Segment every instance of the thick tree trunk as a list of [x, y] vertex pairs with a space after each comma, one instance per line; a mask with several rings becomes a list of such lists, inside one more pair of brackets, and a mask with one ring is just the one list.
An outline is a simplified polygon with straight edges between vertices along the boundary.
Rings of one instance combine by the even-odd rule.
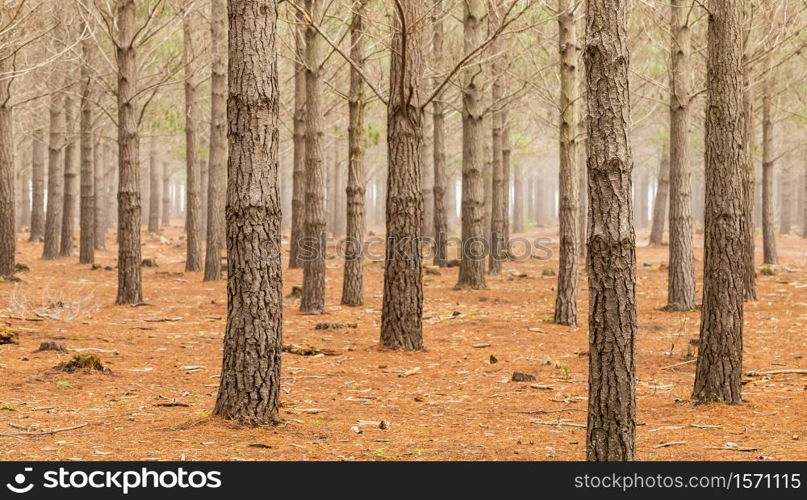
[[[324, 312], [326, 234], [325, 213], [325, 165], [323, 160], [322, 139], [321, 90], [322, 82], [320, 54], [321, 39], [314, 26], [308, 25], [305, 32], [306, 48], [305, 58], [306, 66], [306, 134], [305, 159], [306, 165], [305, 188], [305, 235], [301, 250], [303, 262], [303, 290], [299, 308], [303, 312], [316, 314]], [[306, 0], [306, 10], [313, 23], [320, 23], [322, 14], [322, 0]]]
[[554, 323], [574, 327], [577, 323], [578, 241], [578, 194], [576, 140], [578, 122], [576, 92], [578, 87], [577, 76], [576, 32], [574, 17], [574, 2], [570, 0], [558, 0], [558, 10], [560, 69], [560, 82], [559, 178], [559, 271], [554, 316]]
[[[483, 87], [481, 63], [468, 63], [462, 71], [461, 81], [463, 105], [462, 116], [463, 130], [461, 243], [459, 276], [456, 288], [485, 289], [485, 238], [486, 234], [484, 188], [483, 170], [485, 161], [482, 144], [485, 142], [483, 124]], [[466, 54], [475, 49], [483, 42], [483, 22], [486, 15], [486, 3], [482, 0], [467, 0], [464, 4], [464, 50]]]
[[45, 163], [46, 145], [44, 139], [44, 129], [38, 128], [33, 131], [32, 148], [32, 202], [31, 217], [30, 236], [29, 241], [42, 241], [44, 234], [45, 214], [44, 210], [45, 196]]
[[47, 205], [45, 221], [43, 259], [54, 259], [58, 257], [59, 251], [59, 240], [61, 233], [62, 215], [64, 172], [63, 152], [65, 139], [64, 98], [60, 93], [56, 93], [51, 96], [49, 107], [49, 115], [50, 119], [49, 130], [48, 159]]
[[588, 0], [586, 10], [585, 64], [586, 68], [588, 113], [587, 139], [591, 226], [588, 238], [589, 272], [589, 388], [586, 458], [591, 461], [631, 461], [635, 454], [635, 365], [636, 303], [635, 238], [631, 200], [631, 178], [633, 163], [628, 134], [630, 107], [628, 76], [629, 60], [627, 25], [627, 0]]
[[[421, 230], [421, 235], [424, 239], [431, 239], [434, 235], [434, 172], [433, 157], [434, 157], [432, 140], [433, 136], [433, 122], [431, 114], [427, 112], [424, 116], [423, 132], [424, 136], [421, 151], [421, 160], [422, 170], [421, 174], [423, 199], [423, 222]], [[421, 87], [421, 92], [428, 95], [429, 89], [429, 80], [425, 80]]]
[[[346, 191], [346, 234], [344, 271], [341, 304], [355, 306], [363, 304], [363, 271], [364, 251], [363, 247], [365, 227], [365, 192], [366, 176], [364, 168], [364, 85], [360, 72], [351, 67], [350, 79], [348, 139], [348, 175]], [[360, 0], [353, 5], [350, 29], [351, 33], [351, 59], [363, 69], [365, 58], [365, 45], [364, 22], [365, 8], [368, 0]]]
[[69, 256], [73, 255], [76, 201], [78, 188], [77, 184], [78, 170], [76, 162], [76, 136], [77, 122], [75, 113], [76, 109], [74, 98], [68, 97], [65, 101], [65, 117], [67, 134], [64, 155], [64, 188], [60, 246], [59, 256]]
[[763, 244], [763, 263], [771, 265], [778, 264], [778, 255], [775, 236], [774, 197], [773, 189], [774, 175], [774, 161], [775, 157], [774, 146], [774, 125], [772, 115], [772, 71], [770, 49], [766, 49], [769, 51], [765, 58], [765, 74], [763, 84], [763, 116], [762, 129], [763, 133], [762, 152], [762, 222]]
[[[447, 181], [445, 147], [445, 105], [440, 94], [434, 100], [432, 104], [433, 144], [433, 164], [434, 172], [433, 195], [434, 206], [433, 211], [434, 221], [433, 225], [434, 241], [434, 266], [445, 267], [447, 263], [448, 210], [446, 205], [447, 189], [453, 188], [453, 183], [447, 188]], [[443, 8], [443, 0], [434, 0], [432, 15], [433, 34], [432, 43], [432, 65], [439, 74], [443, 65], [443, 41], [444, 37]], [[435, 77], [434, 85], [438, 85], [439, 77]]]
[[282, 297], [282, 283], [280, 253], [280, 205], [278, 193], [279, 108], [276, 35], [277, 3], [269, 0], [229, 0], [229, 58], [230, 70], [228, 111], [229, 137], [228, 181], [226, 213], [226, 232], [228, 259], [227, 316], [220, 384], [214, 411], [215, 415], [253, 425], [269, 424], [277, 421], [280, 389]]
[[691, 31], [687, 23], [690, 4], [685, 0], [672, 0], [671, 5], [671, 24], [672, 40], [671, 44], [670, 149], [670, 201], [669, 234], [668, 299], [666, 311], [685, 311], [695, 307], [695, 280], [692, 236], [691, 165], [691, 147], [689, 138], [690, 92], [690, 75]]
[[663, 237], [667, 216], [667, 210], [669, 195], [670, 180], [669, 177], [670, 166], [669, 151], [668, 147], [664, 147], [661, 155], [658, 174], [656, 191], [654, 200], [652, 224], [649, 242], [650, 246], [661, 246], [663, 243]]
[[16, 252], [15, 187], [14, 148], [13, 125], [13, 110], [11, 102], [11, 89], [14, 69], [12, 56], [5, 55], [4, 59], [0, 60], [0, 278], [12, 277], [15, 270], [15, 256]]
[[420, 0], [401, 0], [394, 14], [393, 34], [391, 46], [390, 87], [387, 115], [388, 137], [388, 168], [386, 214], [386, 252], [380, 341], [382, 346], [390, 349], [419, 350], [423, 348], [422, 329], [423, 296], [420, 241], [423, 220], [422, 169], [422, 148], [425, 113], [421, 103], [424, 66], [422, 29], [417, 24], [424, 12]]
[[212, 60], [211, 83], [211, 110], [209, 172], [208, 181], [207, 232], [204, 277], [204, 281], [220, 280], [222, 276], [221, 254], [225, 244], [225, 188], [227, 180], [227, 46], [225, 42], [227, 38], [227, 0], [212, 0], [211, 5], [211, 50]]
[[306, 165], [305, 161], [306, 127], [305, 123], [306, 115], [305, 101], [306, 97], [305, 42], [304, 14], [298, 10], [296, 18], [297, 22], [295, 29], [294, 100], [293, 129], [293, 163], [291, 225], [289, 268], [294, 269], [303, 267], [303, 262], [300, 257], [300, 248], [305, 232], [305, 187]]
[[105, 249], [106, 232], [107, 224], [106, 204], [108, 195], [107, 191], [108, 187], [106, 174], [108, 168], [108, 164], [103, 154], [106, 145], [102, 146], [102, 142], [100, 136], [96, 135], [93, 147], [93, 197], [94, 201], [93, 212], [93, 228], [94, 249], [99, 250]]
[[149, 190], [148, 233], [159, 233], [160, 213], [161, 187], [161, 176], [160, 165], [157, 158], [157, 147], [158, 141], [156, 136], [152, 135], [150, 139], [149, 168], [148, 172]]
[[189, 12], [183, 19], [183, 45], [184, 87], [185, 137], [186, 145], [186, 194], [185, 227], [187, 241], [185, 270], [191, 272], [197, 272], [202, 270], [201, 243], [201, 167], [198, 155], [196, 96], [197, 87], [194, 81], [193, 67], [195, 55], [193, 48], [193, 20]]
[[745, 120], [743, 109], [742, 48], [742, 3], [730, 0], [710, 0], [708, 7], [710, 12], [707, 39], [707, 105], [705, 147], [706, 194], [704, 252], [704, 285], [699, 347], [693, 393], [693, 398], [701, 402], [720, 401], [733, 404], [741, 403], [744, 278], [744, 233], [745, 229], [743, 171], [746, 167], [744, 150]]
[[95, 210], [93, 141], [92, 124], [93, 113], [92, 108], [92, 76], [88, 65], [90, 61], [90, 45], [94, 43], [91, 39], [82, 41], [82, 50], [84, 61], [81, 70], [82, 94], [80, 113], [80, 221], [79, 262], [83, 264], [94, 264], [95, 236], [94, 214]]
[[119, 0], [117, 5], [118, 47], [116, 52], [118, 73], [117, 92], [118, 114], [118, 161], [119, 169], [118, 192], [118, 281], [117, 304], [137, 304], [142, 302], [140, 231], [141, 203], [140, 186], [138, 116], [139, 110], [135, 101], [137, 94], [137, 73], [135, 49], [133, 43], [136, 32], [135, 19], [136, 12], [134, 0]]

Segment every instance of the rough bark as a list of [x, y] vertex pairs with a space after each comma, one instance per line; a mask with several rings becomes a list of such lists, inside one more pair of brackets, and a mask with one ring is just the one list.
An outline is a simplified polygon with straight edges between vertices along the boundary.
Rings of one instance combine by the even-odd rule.
[[227, 11], [226, 0], [212, 0], [211, 5], [211, 51], [212, 59], [211, 82], [211, 111], [209, 160], [208, 171], [207, 221], [204, 281], [212, 281], [222, 279], [221, 254], [225, 244], [225, 223], [224, 219], [225, 205], [225, 188], [227, 180], [227, 47], [225, 42], [227, 38]]
[[272, 0], [229, 0], [229, 96], [228, 105], [229, 147], [226, 219], [226, 236], [228, 257], [227, 316], [220, 384], [214, 411], [215, 415], [253, 425], [276, 423], [279, 403], [282, 342], [282, 268], [280, 258], [280, 205], [278, 191], [279, 106], [276, 38], [277, 4]]
[[654, 199], [652, 222], [649, 244], [652, 246], [662, 246], [664, 230], [666, 224], [670, 182], [669, 177], [670, 164], [668, 147], [664, 147], [662, 152], [658, 171], [656, 191]]
[[88, 65], [90, 60], [90, 45], [94, 43], [90, 38], [82, 42], [82, 51], [84, 62], [81, 68], [80, 141], [80, 215], [79, 262], [83, 264], [90, 264], [94, 263], [95, 235], [94, 215], [95, 211], [94, 174], [93, 139], [92, 122], [93, 114], [92, 110], [93, 88], [92, 76]]
[[691, 97], [690, 84], [690, 77], [691, 30], [687, 23], [690, 4], [685, 0], [671, 0], [671, 30], [672, 34], [670, 84], [671, 88], [670, 105], [670, 201], [669, 234], [668, 299], [666, 309], [670, 311], [685, 311], [695, 307], [695, 282], [692, 234], [691, 167], [691, 148], [689, 136], [689, 122]]
[[306, 115], [305, 101], [306, 97], [305, 44], [304, 14], [298, 10], [296, 17], [297, 25], [295, 31], [294, 98], [293, 131], [293, 165], [291, 223], [289, 269], [301, 268], [303, 263], [300, 257], [300, 247], [305, 231], [305, 185], [306, 165], [305, 161], [306, 127], [305, 123]]
[[65, 124], [64, 113], [64, 98], [62, 94], [56, 93], [51, 96], [49, 106], [49, 119], [48, 169], [47, 192], [47, 206], [45, 220], [43, 255], [43, 259], [54, 259], [58, 257], [59, 251], [59, 240], [61, 233], [64, 176], [63, 175], [64, 165], [63, 159]]
[[[448, 209], [446, 205], [447, 189], [447, 181], [445, 147], [445, 105], [442, 93], [434, 99], [432, 106], [433, 142], [433, 166], [434, 172], [433, 195], [434, 206], [433, 211], [434, 221], [433, 225], [434, 239], [434, 265], [445, 268], [447, 261]], [[443, 65], [443, 41], [444, 37], [443, 8], [443, 0], [434, 0], [432, 12], [432, 27], [433, 31], [432, 46], [432, 64], [435, 69], [439, 73]], [[438, 84], [436, 80], [440, 77], [435, 77], [434, 85]], [[449, 188], [453, 188], [453, 184]]]
[[704, 284], [699, 347], [693, 393], [693, 398], [701, 402], [720, 401], [736, 405], [741, 402], [744, 279], [744, 232], [745, 228], [743, 187], [745, 119], [743, 109], [742, 52], [742, 4], [731, 0], [709, 0], [710, 12], [707, 37], [707, 104], [705, 146], [706, 193], [704, 251]]
[[193, 20], [190, 12], [183, 18], [183, 58], [184, 80], [185, 143], [186, 149], [186, 193], [185, 228], [187, 241], [185, 270], [191, 272], [197, 272], [202, 270], [201, 246], [201, 167], [198, 156], [198, 152], [196, 96], [197, 88], [193, 71], [194, 54], [192, 32], [193, 34]]
[[31, 215], [30, 236], [29, 241], [36, 242], [42, 240], [44, 235], [45, 215], [44, 209], [45, 197], [45, 163], [46, 145], [44, 139], [44, 128], [38, 128], [33, 131], [32, 146], [32, 204]]
[[423, 14], [421, 0], [400, 0], [394, 14], [390, 64], [390, 88], [387, 112], [388, 142], [388, 165], [386, 215], [386, 248], [380, 343], [387, 349], [418, 350], [423, 349], [422, 328], [423, 295], [420, 239], [423, 220], [423, 202], [421, 174], [423, 131], [425, 112], [421, 104], [424, 63], [422, 30], [417, 25]]
[[774, 199], [774, 164], [775, 158], [774, 145], [775, 135], [772, 114], [772, 69], [770, 49], [765, 56], [762, 103], [763, 113], [762, 130], [763, 134], [762, 145], [762, 213], [763, 259], [764, 264], [774, 265], [778, 263], [778, 255], [775, 234]]
[[94, 200], [93, 215], [93, 228], [94, 249], [99, 250], [105, 249], [107, 220], [106, 209], [108, 182], [107, 176], [108, 164], [103, 154], [106, 145], [102, 146], [102, 142], [100, 136], [96, 136], [93, 148], [93, 196]]
[[[363, 245], [365, 226], [365, 190], [364, 151], [364, 110], [365, 106], [364, 85], [361, 75], [357, 69], [351, 67], [350, 78], [348, 140], [348, 175], [346, 191], [346, 226], [345, 257], [341, 303], [345, 305], [355, 306], [363, 304], [363, 264], [364, 258]], [[353, 5], [350, 29], [351, 33], [351, 58], [361, 69], [364, 65], [365, 53], [364, 17], [367, 0], [359, 0]]]
[[137, 73], [134, 37], [136, 33], [135, 22], [136, 13], [134, 0], [119, 0], [117, 7], [117, 22], [118, 32], [116, 57], [117, 55], [118, 159], [118, 279], [117, 304], [137, 304], [142, 302], [140, 231], [141, 206], [140, 185], [138, 116], [139, 110], [135, 100], [137, 95]]
[[[323, 158], [322, 141], [321, 89], [322, 83], [320, 54], [321, 40], [314, 26], [308, 25], [305, 32], [306, 48], [305, 54], [306, 72], [306, 115], [305, 119], [306, 131], [305, 161], [306, 165], [305, 188], [305, 232], [301, 250], [303, 262], [303, 290], [299, 308], [303, 312], [315, 314], [324, 312], [326, 231], [325, 216], [325, 166]], [[306, 9], [313, 23], [319, 23], [321, 19], [322, 0], [306, 0]]]
[[626, 0], [588, 0], [586, 8], [586, 23], [585, 61], [587, 82], [588, 123], [587, 127], [589, 188], [591, 221], [588, 245], [590, 267], [589, 278], [589, 388], [586, 458], [591, 461], [631, 461], [635, 454], [635, 367], [636, 303], [635, 238], [631, 200], [631, 178], [633, 163], [628, 135], [630, 110], [628, 76], [629, 61]]
[[570, 0], [558, 0], [558, 13], [560, 68], [560, 96], [559, 105], [560, 115], [559, 148], [559, 262], [558, 282], [554, 314], [554, 323], [574, 327], [577, 323], [578, 241], [578, 194], [576, 141], [577, 129], [577, 102], [575, 94], [578, 86], [577, 81], [576, 33], [574, 17], [574, 2]]
[[[483, 197], [485, 180], [483, 176], [484, 161], [482, 144], [485, 142], [483, 124], [484, 113], [483, 100], [483, 74], [480, 62], [468, 63], [462, 71], [461, 80], [463, 106], [462, 113], [463, 145], [462, 168], [461, 234], [460, 265], [458, 282], [455, 288], [486, 289], [485, 276], [485, 201]], [[484, 19], [487, 14], [485, 1], [481, 0], [467, 0], [464, 4], [464, 50], [466, 54], [475, 49], [483, 42]]]
[[64, 152], [64, 165], [63, 202], [60, 247], [59, 256], [71, 256], [73, 252], [74, 240], [76, 202], [78, 187], [77, 183], [78, 171], [76, 161], [77, 157], [76, 138], [77, 125], [75, 100], [69, 96], [65, 100], [64, 110], [67, 134]]
[[[497, 37], [491, 44], [491, 52], [494, 56], [491, 65], [491, 72], [493, 80], [491, 91], [492, 112], [491, 116], [492, 156], [491, 165], [492, 181], [490, 203], [490, 235], [489, 244], [490, 248], [488, 270], [490, 275], [500, 275], [502, 268], [502, 259], [506, 257], [507, 250], [505, 229], [505, 220], [507, 216], [505, 199], [507, 194], [504, 167], [504, 141], [503, 137], [505, 124], [504, 99], [506, 92], [506, 63], [501, 54], [507, 50], [501, 38]], [[490, 4], [489, 22], [490, 30], [495, 29], [501, 22], [501, 5], [498, 1]]]
[[14, 275], [16, 250], [15, 189], [14, 144], [13, 129], [13, 106], [11, 102], [11, 88], [13, 80], [13, 58], [6, 54], [0, 62], [0, 278], [10, 277]]

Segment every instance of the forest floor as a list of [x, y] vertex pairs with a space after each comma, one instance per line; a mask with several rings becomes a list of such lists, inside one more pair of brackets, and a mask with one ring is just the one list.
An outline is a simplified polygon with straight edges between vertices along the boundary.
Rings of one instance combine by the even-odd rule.
[[[587, 330], [551, 324], [556, 278], [542, 273], [557, 267], [557, 258], [505, 263], [503, 275], [489, 278], [486, 291], [454, 291], [457, 268], [425, 275], [424, 352], [386, 352], [378, 349], [383, 263], [367, 263], [364, 307], [339, 307], [342, 280], [340, 259], [328, 260], [327, 314], [316, 316], [299, 314], [297, 299], [285, 299], [283, 342], [337, 351], [336, 356], [283, 355], [280, 426], [250, 429], [210, 416], [216, 394], [226, 310], [225, 281], [203, 283], [201, 273], [184, 273], [184, 244], [179, 227], [171, 227], [162, 236], [144, 235], [143, 258], [155, 258], [160, 267], [143, 269], [144, 307], [115, 306], [116, 280], [115, 262], [114, 237], [108, 237], [108, 250], [96, 252], [100, 270], [79, 264], [76, 257], [43, 262], [41, 243], [18, 242], [18, 261], [29, 266], [20, 283], [0, 282], [0, 320], [19, 332], [19, 345], [0, 345], [0, 460], [584, 460], [587, 381]], [[638, 235], [637, 456], [643, 460], [807, 460], [807, 376], [801, 374], [745, 375], [749, 372], [807, 367], [807, 243], [795, 235], [779, 240], [780, 263], [773, 276], [758, 275], [758, 300], [745, 307], [744, 405], [695, 405], [690, 400], [695, 364], [690, 340], [698, 337], [699, 312], [665, 313], [667, 248], [646, 248], [646, 235]], [[98, 354], [111, 373], [65, 373], [55, 368], [75, 353], [35, 352], [40, 343], [54, 340]], [[581, 272], [579, 318], [585, 326], [588, 303], [585, 274]], [[302, 282], [301, 271], [284, 269], [284, 293]], [[319, 322], [356, 323], [356, 328], [317, 330]], [[697, 236], [696, 265], [701, 293], [702, 250]], [[510, 382], [516, 371], [535, 375], [534, 382]], [[363, 421], [386, 421], [387, 429]], [[550, 234], [550, 228], [529, 234]]]

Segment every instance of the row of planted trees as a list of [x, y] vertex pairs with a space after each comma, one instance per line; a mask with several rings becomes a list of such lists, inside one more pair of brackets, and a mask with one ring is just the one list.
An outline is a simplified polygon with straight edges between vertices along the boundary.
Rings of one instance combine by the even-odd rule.
[[[159, 91], [178, 80], [184, 83], [187, 271], [202, 270], [201, 247], [205, 241], [205, 279], [219, 279], [225, 242], [228, 266], [228, 319], [217, 414], [251, 423], [269, 423], [277, 417], [282, 310], [281, 265], [280, 133], [284, 115], [291, 115], [292, 161], [289, 267], [303, 269], [301, 311], [314, 314], [324, 312], [326, 225], [323, 101], [325, 62], [338, 57], [349, 70], [345, 206], [347, 235], [342, 304], [363, 303], [363, 241], [366, 230], [365, 113], [372, 101], [386, 112], [386, 247], [380, 339], [386, 349], [423, 349], [422, 236], [434, 236], [434, 264], [448, 266], [448, 193], [446, 122], [454, 105], [461, 118], [461, 244], [457, 289], [485, 289], [486, 273], [498, 275], [507, 256], [511, 210], [515, 230], [523, 230], [524, 200], [510, 194], [510, 181], [523, 182], [520, 164], [511, 168], [513, 107], [537, 79], [558, 74], [557, 125], [560, 256], [554, 320], [563, 325], [576, 326], [580, 259], [585, 256], [589, 290], [590, 378], [588, 458], [598, 460], [631, 459], [635, 452], [635, 397], [633, 349], [636, 330], [635, 292], [634, 153], [630, 143], [631, 109], [628, 6], [621, 0], [558, 1], [551, 9], [517, 0], [468, 0], [458, 4], [397, 0], [383, 7], [393, 21], [386, 30], [371, 29], [368, 0], [352, 1], [348, 29], [337, 39], [328, 32], [323, 0], [285, 1], [291, 19], [293, 71], [289, 98], [280, 100], [278, 4], [263, 0], [213, 0], [210, 5], [210, 120], [208, 169], [201, 169], [197, 95], [201, 79], [194, 42], [194, 6], [119, 0], [107, 10], [81, 2], [75, 38], [59, 35], [64, 51], [80, 46], [80, 119], [70, 116], [69, 93], [53, 92], [50, 97], [50, 134], [58, 134], [64, 122], [80, 122], [81, 262], [91, 262], [100, 226], [97, 161], [104, 151], [92, 134], [93, 109], [99, 109], [117, 128], [118, 304], [142, 302], [140, 239], [141, 233], [140, 130], [147, 108]], [[692, 231], [692, 148], [690, 130], [696, 96], [705, 93], [705, 253], [701, 348], [693, 394], [698, 399], [739, 403], [743, 299], [754, 298], [753, 224], [754, 158], [752, 154], [755, 68], [762, 64], [763, 158], [762, 204], [766, 262], [774, 260], [769, 175], [775, 161], [771, 123], [773, 48], [785, 42], [764, 37], [754, 46], [752, 14], [727, 1], [713, 0], [706, 6], [671, 0], [666, 23], [670, 36], [669, 156], [666, 194], [659, 181], [655, 209], [663, 232], [664, 208], [669, 207], [670, 246], [668, 310], [681, 311], [696, 307]], [[71, 250], [75, 202], [60, 194], [76, 192], [59, 183], [76, 181], [73, 167], [51, 139], [48, 161], [44, 256], [52, 257]], [[533, 22], [540, 24], [556, 21], [558, 64], [517, 81], [512, 60], [538, 50], [538, 41], [515, 36]], [[702, 14], [708, 13], [704, 92], [693, 90], [692, 29]], [[10, 226], [14, 228], [14, 168], [2, 168], [0, 202], [11, 207]], [[454, 12], [461, 11], [461, 51], [452, 55], [444, 43]], [[182, 44], [158, 58], [171, 24], [181, 24]], [[0, 96], [0, 124], [11, 119], [10, 76]], [[112, 77], [107, 89], [97, 87], [97, 59], [105, 60]], [[27, 10], [4, 10], [11, 20], [0, 33], [7, 38]], [[0, 254], [13, 269], [14, 237], [1, 239]], [[778, 11], [784, 24], [793, 17], [785, 1]], [[373, 76], [380, 62], [388, 62], [386, 79]], [[585, 22], [585, 36], [577, 36], [579, 22]]]
[[[616, 0], [588, 0], [585, 7], [586, 35], [584, 44], [586, 107], [587, 240], [590, 358], [587, 457], [592, 460], [631, 460], [635, 454], [635, 236], [631, 196], [633, 160], [628, 130], [630, 121], [628, 14], [627, 2]], [[268, 150], [253, 136], [255, 123], [247, 118], [264, 114], [267, 124], [277, 121], [276, 4], [244, 0], [230, 3], [232, 81], [230, 135], [230, 164], [229, 191], [236, 203], [228, 204], [229, 250], [233, 265], [228, 287], [229, 307], [222, 380], [215, 413], [253, 423], [267, 423], [276, 419], [282, 300], [279, 287], [280, 257], [244, 252], [244, 248], [269, 248], [277, 225], [277, 142], [273, 139]], [[748, 156], [743, 74], [743, 12], [740, 4], [724, 0], [712, 0], [704, 8], [708, 10], [705, 143], [706, 180], [704, 292], [699, 355], [693, 397], [701, 401], [740, 402], [743, 300], [746, 295], [748, 215], [745, 210]], [[421, 189], [424, 108], [441, 92], [442, 82], [429, 91], [423, 88], [422, 2], [400, 0], [394, 3], [388, 94], [372, 89], [387, 107], [388, 138], [387, 246], [381, 331], [381, 345], [399, 349], [420, 349], [422, 300], [421, 260], [418, 242], [423, 222], [423, 199]], [[480, 224], [483, 218], [480, 131], [482, 125], [481, 92], [476, 86], [480, 68], [474, 56], [486, 43], [479, 27], [487, 6], [479, 0], [463, 3], [464, 55], [458, 68], [463, 98], [463, 166], [462, 237], [466, 242], [484, 238]], [[561, 252], [567, 251], [568, 264], [561, 255], [561, 281], [574, 292], [577, 250], [575, 171], [564, 167], [574, 158], [570, 130], [577, 121], [567, 102], [563, 108], [561, 142]], [[321, 174], [315, 121], [309, 113], [318, 96], [315, 58], [308, 57], [306, 73], [306, 181], [316, 182]], [[671, 286], [673, 310], [694, 307], [691, 224], [677, 251], [688, 261], [680, 284]], [[484, 260], [471, 248], [461, 255], [458, 288], [484, 289]], [[302, 310], [319, 313], [324, 306], [311, 290], [322, 285], [320, 264], [305, 261]], [[322, 247], [321, 201], [306, 191], [304, 232]], [[679, 114], [691, 97], [681, 81], [680, 66], [672, 72], [674, 95], [671, 113], [675, 128], [686, 130], [687, 114]], [[674, 197], [687, 199], [688, 181], [687, 163], [677, 156], [670, 166]], [[310, 0], [301, 14], [306, 18], [306, 52], [309, 56], [316, 34], [317, 0]], [[682, 43], [683, 4], [673, 2], [671, 17], [675, 43]], [[573, 306], [559, 296], [555, 320], [574, 324]], [[562, 88], [575, 88], [573, 62], [563, 57], [561, 71]], [[561, 51], [573, 35], [561, 12]], [[349, 62], [357, 82], [364, 77], [361, 63], [341, 53]], [[245, 50], [245, 40], [261, 39], [260, 50]], [[691, 219], [685, 208], [670, 209], [686, 223]], [[268, 279], [265, 287], [247, 287], [257, 279]], [[670, 147], [687, 155], [686, 142]], [[269, 198], [248, 195], [269, 192]], [[361, 23], [351, 22], [353, 34]]]

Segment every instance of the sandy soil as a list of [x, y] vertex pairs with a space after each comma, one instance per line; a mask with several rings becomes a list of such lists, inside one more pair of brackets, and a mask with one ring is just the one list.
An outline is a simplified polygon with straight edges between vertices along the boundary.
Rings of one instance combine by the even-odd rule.
[[[487, 291], [454, 291], [456, 268], [425, 276], [425, 353], [380, 352], [378, 345], [383, 264], [366, 265], [366, 304], [358, 308], [338, 307], [342, 269], [338, 259], [328, 261], [327, 315], [300, 315], [296, 299], [288, 299], [284, 313], [284, 342], [337, 350], [337, 356], [283, 355], [281, 426], [268, 428], [246, 428], [209, 416], [215, 399], [225, 317], [225, 282], [201, 283], [201, 273], [184, 273], [184, 243], [176, 226], [158, 236], [144, 235], [143, 257], [155, 258], [160, 267], [144, 269], [144, 307], [114, 306], [116, 270], [113, 237], [97, 257], [100, 270], [77, 264], [77, 257], [43, 262], [40, 244], [18, 242], [18, 261], [30, 266], [21, 283], [0, 282], [0, 317], [20, 334], [20, 345], [0, 345], [0, 460], [580, 460], [584, 458], [588, 348], [585, 328], [571, 329], [551, 324], [556, 277], [542, 276], [543, 270], [557, 267], [556, 259], [506, 263], [502, 277], [489, 277]], [[689, 341], [698, 335], [699, 313], [661, 313], [666, 298], [666, 247], [638, 249], [637, 434], [639, 460], [807, 460], [807, 375], [747, 376], [742, 406], [694, 406], [689, 400], [695, 368]], [[807, 367], [807, 242], [795, 235], [780, 240], [781, 264], [774, 275], [758, 277], [759, 300], [746, 306], [744, 372]], [[41, 342], [59, 340], [72, 349], [95, 349], [112, 374], [63, 373], [54, 368], [75, 353], [35, 352]], [[302, 281], [300, 270], [283, 271], [285, 294]], [[358, 323], [355, 329], [315, 330], [322, 321]], [[513, 371], [535, 374], [536, 382], [510, 383]], [[360, 420], [388, 422], [386, 430], [362, 424], [360, 434], [351, 429]], [[581, 274], [581, 321], [587, 312], [585, 276]], [[24, 432], [82, 426], [42, 436], [19, 435]], [[702, 253], [698, 248], [696, 264], [700, 275]]]

